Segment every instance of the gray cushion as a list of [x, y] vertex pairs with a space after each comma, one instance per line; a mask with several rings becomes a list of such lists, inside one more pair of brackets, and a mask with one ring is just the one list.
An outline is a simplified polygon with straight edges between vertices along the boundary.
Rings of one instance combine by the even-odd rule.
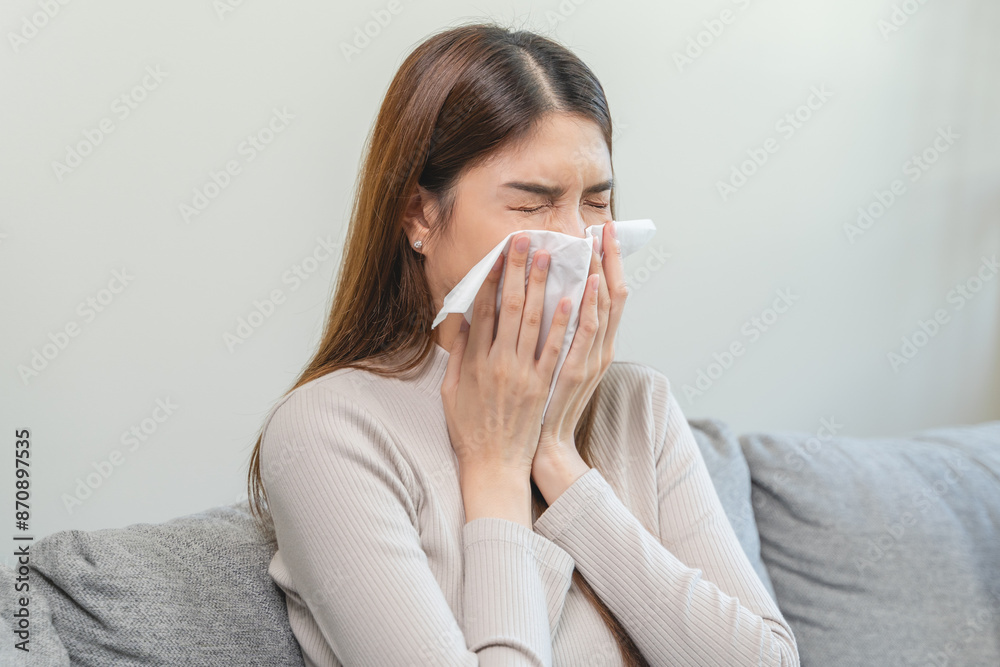
[[302, 654], [289, 626], [283, 593], [270, 578], [266, 570], [277, 545], [266, 535], [255, 530], [246, 500], [155, 524], [137, 523], [119, 529], [61, 531], [43, 538], [34, 546], [33, 575], [51, 605], [54, 624], [74, 666], [145, 665], [228, 666], [234, 665], [303, 666]]
[[[0, 563], [0, 632], [3, 638], [0, 648], [0, 665], [7, 667], [70, 667], [69, 657], [57, 633], [52, 626], [51, 610], [45, 595], [40, 592], [29, 569], [25, 572], [19, 571], [22, 566], [18, 565], [18, 572]], [[24, 637], [14, 635], [15, 625], [19, 631], [23, 629], [20, 622], [24, 617], [14, 618], [15, 609], [20, 614], [24, 608], [18, 601], [26, 597], [28, 601], [27, 652], [18, 649], [15, 644], [24, 641]], [[24, 586], [25, 582], [29, 586], [27, 591], [14, 589], [16, 585]]]
[[749, 470], [738, 440], [726, 424], [718, 419], [690, 419], [688, 423], [701, 452], [710, 476], [729, 520], [744, 551], [771, 597], [776, 600], [774, 589], [760, 554], [760, 542], [751, 501], [751, 480]]
[[752, 476], [752, 495], [764, 561], [770, 573], [779, 605], [796, 635], [802, 664], [829, 667], [867, 665], [1000, 665], [1000, 421], [971, 426], [934, 429], [892, 438], [814, 437], [806, 433], [745, 434], [739, 438]]

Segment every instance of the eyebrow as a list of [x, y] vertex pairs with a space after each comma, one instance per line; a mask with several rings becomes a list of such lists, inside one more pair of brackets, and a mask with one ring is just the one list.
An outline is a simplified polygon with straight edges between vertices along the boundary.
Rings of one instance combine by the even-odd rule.
[[[557, 198], [563, 195], [566, 189], [562, 187], [554, 186], [547, 186], [539, 183], [519, 182], [518, 181], [505, 183], [500, 187], [507, 187], [535, 194], [545, 195], [551, 198]], [[611, 190], [613, 187], [613, 178], [608, 180], [591, 185], [587, 187], [583, 190], [583, 195], [588, 195]]]

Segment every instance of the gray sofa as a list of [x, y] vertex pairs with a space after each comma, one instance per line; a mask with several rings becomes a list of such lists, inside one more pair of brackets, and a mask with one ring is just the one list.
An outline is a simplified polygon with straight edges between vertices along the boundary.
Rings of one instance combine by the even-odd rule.
[[[815, 434], [790, 432], [735, 435], [722, 421], [689, 420], [728, 516], [745, 551], [795, 631], [803, 666], [1000, 666], [1000, 422], [918, 431], [899, 438], [836, 437], [837, 425], [828, 423]], [[30, 654], [14, 649], [16, 627], [8, 627], [0, 652], [0, 665], [183, 665], [188, 666], [303, 665], [301, 654], [288, 624], [283, 595], [266, 574], [275, 543], [254, 530], [245, 500], [157, 524], [137, 523], [120, 529], [57, 532], [36, 542], [28, 567]], [[3, 566], [0, 599], [5, 624], [17, 626], [20, 596], [14, 588], [19, 573]]]

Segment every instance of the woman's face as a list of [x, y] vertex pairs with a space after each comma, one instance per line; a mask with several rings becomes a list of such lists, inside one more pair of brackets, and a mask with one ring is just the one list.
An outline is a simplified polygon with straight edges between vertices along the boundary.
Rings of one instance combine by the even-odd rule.
[[[415, 197], [405, 223], [410, 245], [419, 239], [424, 241], [425, 268], [433, 299], [435, 314], [441, 309], [445, 295], [492, 249], [509, 234], [521, 230], [543, 230], [556, 231], [583, 238], [585, 227], [610, 221], [611, 167], [610, 155], [597, 123], [567, 114], [550, 114], [539, 126], [536, 132], [522, 144], [499, 152], [486, 162], [462, 173], [456, 185], [453, 215], [448, 231], [428, 241], [427, 232], [437, 213], [436, 202], [420, 187], [420, 197]], [[449, 351], [462, 319], [461, 314], [450, 314], [434, 331], [435, 341]]]

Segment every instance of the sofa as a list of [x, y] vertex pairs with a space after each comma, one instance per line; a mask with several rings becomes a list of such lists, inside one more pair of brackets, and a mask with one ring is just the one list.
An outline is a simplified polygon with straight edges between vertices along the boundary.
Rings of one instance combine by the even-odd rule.
[[[722, 420], [688, 420], [724, 507], [746, 554], [794, 630], [803, 666], [1000, 666], [1000, 421], [919, 431], [896, 437], [847, 437], [835, 420], [823, 419], [815, 432], [775, 432], [735, 435]], [[14, 570], [3, 565], [0, 604], [6, 629], [0, 653], [0, 665], [81, 666], [147, 665], [226, 666], [238, 665], [303, 666], [300, 650], [289, 626], [283, 595], [266, 573], [275, 547], [273, 535], [256, 531], [245, 500], [156, 524], [138, 523], [117, 529], [60, 531], [34, 542], [29, 563]], [[28, 608], [28, 653], [14, 648]], [[31, 590], [15, 593], [15, 584], [27, 580]]]

